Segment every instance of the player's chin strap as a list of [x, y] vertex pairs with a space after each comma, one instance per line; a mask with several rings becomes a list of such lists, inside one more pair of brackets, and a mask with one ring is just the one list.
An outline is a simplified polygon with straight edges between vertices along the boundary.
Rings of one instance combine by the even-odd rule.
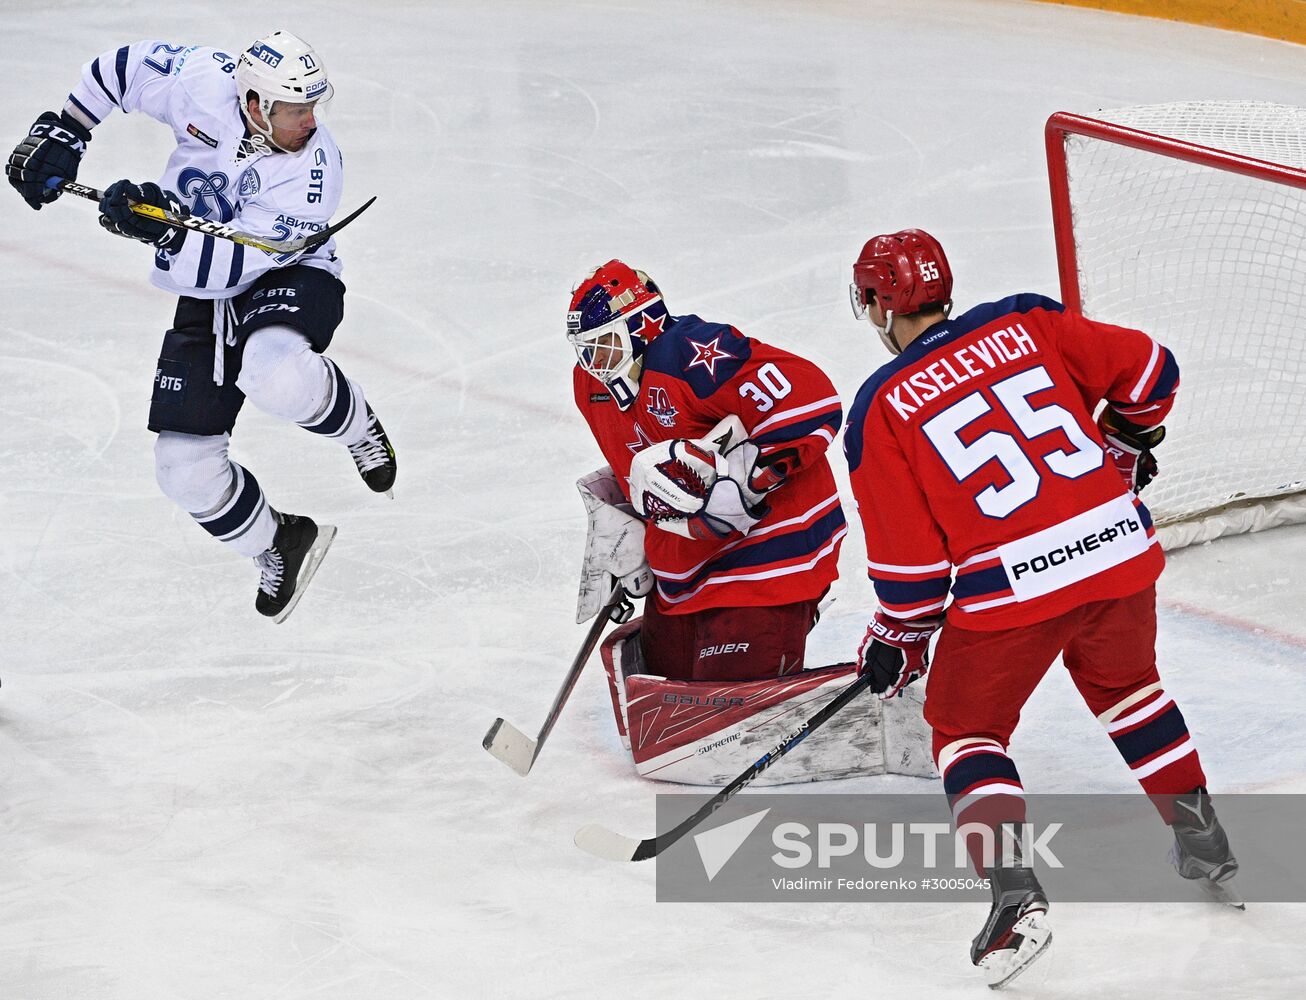
[[895, 314], [893, 310], [885, 310], [886, 321], [884, 326], [874, 325], [883, 344], [892, 356], [897, 356], [902, 352], [892, 335], [892, 330]]
[[[900, 355], [903, 348], [899, 346], [892, 333], [896, 314], [892, 309], [885, 309], [886, 323], [882, 328], [871, 321], [886, 349], [894, 356]], [[951, 299], [943, 303], [943, 315], [946, 320], [950, 314], [953, 304]], [[866, 317], [870, 321], [869, 312]]]

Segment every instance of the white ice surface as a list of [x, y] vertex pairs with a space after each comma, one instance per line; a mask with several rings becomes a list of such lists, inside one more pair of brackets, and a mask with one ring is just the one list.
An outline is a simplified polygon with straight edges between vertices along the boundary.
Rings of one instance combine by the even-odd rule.
[[[172, 303], [147, 285], [148, 252], [99, 231], [92, 206], [69, 198], [37, 214], [0, 192], [0, 471], [0, 997], [9, 998], [809, 997], [986, 995], [965, 951], [983, 905], [657, 905], [651, 867], [603, 865], [572, 847], [572, 832], [592, 819], [638, 835], [651, 830], [654, 790], [621, 758], [599, 672], [590, 670], [530, 779], [519, 779], [478, 747], [499, 713], [533, 733], [584, 631], [572, 621], [584, 516], [572, 482], [600, 459], [570, 401], [570, 354], [561, 334], [568, 290], [586, 267], [618, 255], [654, 273], [675, 311], [695, 311], [815, 358], [848, 397], [882, 355], [871, 331], [848, 315], [848, 265], [867, 235], [915, 224], [935, 232], [950, 250], [959, 305], [1027, 288], [1057, 295], [1041, 129], [1049, 112], [1198, 97], [1300, 102], [1306, 71], [1302, 48], [1249, 36], [1016, 0], [885, 2], [314, 2], [265, 6], [7, 1], [1, 9], [0, 136], [15, 142], [38, 112], [60, 104], [86, 58], [143, 36], [237, 47], [276, 25], [301, 31], [325, 54], [338, 93], [329, 119], [348, 163], [347, 208], [376, 193], [378, 204], [341, 239], [349, 308], [331, 353], [367, 389], [398, 447], [401, 467], [394, 503], [367, 494], [339, 448], [246, 411], [233, 447], [280, 507], [340, 525], [335, 547], [291, 620], [274, 627], [252, 613], [256, 571], [212, 541], [155, 489], [146, 417], [155, 352]], [[1161, 661], [1218, 789], [1306, 790], [1302, 687], [1306, 653], [1306, 530], [1286, 529], [1179, 553], [1163, 579]], [[1299, 997], [1304, 906], [1254, 906], [1241, 915], [1205, 906], [1055, 906], [1052, 952], [1012, 989], [1039, 997]], [[1032, 699], [1012, 748], [1031, 791], [1129, 790], [1131, 779], [1065, 678], [1054, 673]], [[170, 146], [165, 129], [138, 117], [98, 129], [80, 179], [152, 178]], [[837, 603], [814, 635], [814, 659], [848, 658], [872, 601], [856, 530], [845, 545]], [[851, 792], [924, 785], [864, 779]]]

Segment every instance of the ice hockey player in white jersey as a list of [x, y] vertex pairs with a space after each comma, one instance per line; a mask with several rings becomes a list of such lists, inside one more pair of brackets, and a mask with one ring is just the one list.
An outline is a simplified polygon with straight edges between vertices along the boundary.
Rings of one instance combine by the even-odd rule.
[[60, 196], [59, 179], [74, 181], [94, 128], [115, 110], [145, 113], [171, 128], [177, 144], [158, 182], [110, 184], [100, 205], [102, 227], [112, 233], [152, 245], [152, 283], [180, 297], [172, 327], [165, 333], [155, 373], [148, 427], [156, 433], [156, 474], [161, 490], [215, 537], [256, 562], [261, 570], [256, 610], [280, 622], [292, 610], [334, 536], [335, 528], [271, 508], [253, 474], [228, 458], [229, 437], [246, 396], [258, 409], [345, 445], [368, 488], [389, 494], [397, 473], [394, 450], [359, 385], [323, 354], [343, 316], [344, 285], [333, 239], [307, 252], [277, 256], [203, 233], [177, 228], [130, 210], [138, 202], [227, 224], [256, 235], [282, 240], [307, 236], [326, 228], [341, 199], [343, 156], [318, 116], [333, 92], [323, 60], [305, 41], [283, 30], [259, 40], [237, 56], [209, 47], [140, 40], [90, 60], [60, 113], [42, 113], [8, 160], [7, 177], [27, 203], [37, 211]]

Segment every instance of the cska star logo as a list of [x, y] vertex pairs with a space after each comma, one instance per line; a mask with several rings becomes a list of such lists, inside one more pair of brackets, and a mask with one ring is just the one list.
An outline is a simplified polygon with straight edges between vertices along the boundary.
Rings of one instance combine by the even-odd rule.
[[715, 368], [718, 362], [727, 359], [734, 359], [734, 356], [719, 348], [720, 335], [705, 344], [691, 340], [687, 342], [695, 349], [695, 357], [687, 364], [687, 369], [700, 366], [706, 369], [711, 377], [715, 377]]
[[641, 426], [635, 424], [633, 428], [636, 436], [635, 441], [627, 442], [626, 445], [632, 454], [636, 454], [653, 444], [646, 434]]
[[649, 387], [647, 394], [647, 410], [664, 428], [674, 428], [678, 412], [670, 403], [666, 390], [661, 387]]
[[652, 318], [646, 310], [640, 317], [640, 328], [632, 332], [633, 336], [640, 337], [647, 343], [662, 332], [667, 317], [665, 313], [657, 318]]

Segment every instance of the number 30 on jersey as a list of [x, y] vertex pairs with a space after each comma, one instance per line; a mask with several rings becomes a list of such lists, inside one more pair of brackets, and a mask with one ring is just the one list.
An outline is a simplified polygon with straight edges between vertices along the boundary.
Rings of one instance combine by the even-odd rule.
[[742, 384], [739, 389], [739, 394], [753, 401], [759, 412], [764, 413], [770, 410], [774, 405], [774, 401], [785, 398], [792, 390], [792, 385], [775, 364], [769, 362], [759, 367], [755, 377], [756, 381], [751, 380]]

